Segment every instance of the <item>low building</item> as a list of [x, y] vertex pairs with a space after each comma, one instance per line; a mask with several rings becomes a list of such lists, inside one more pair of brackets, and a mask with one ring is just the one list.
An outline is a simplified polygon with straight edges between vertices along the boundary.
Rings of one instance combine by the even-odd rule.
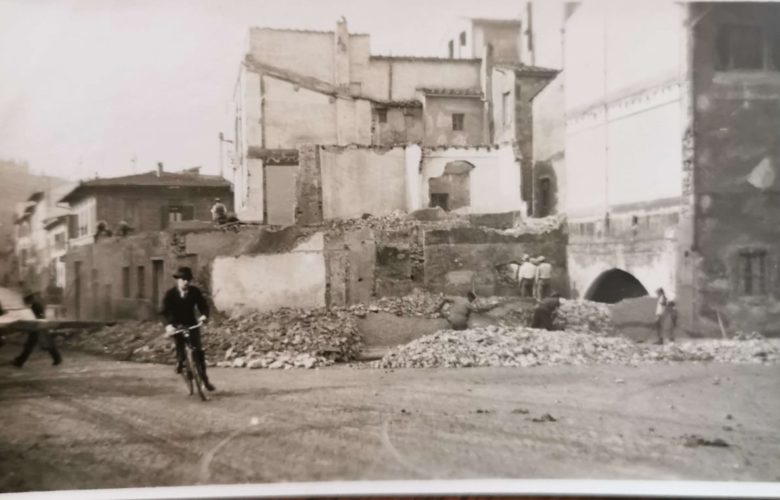
[[200, 174], [198, 168], [177, 172], [165, 172], [161, 163], [157, 170], [137, 175], [83, 181], [62, 197], [61, 202], [68, 204], [75, 217], [75, 230], [69, 245], [74, 246], [94, 243], [98, 230], [97, 226], [102, 220], [110, 231], [115, 232], [123, 221], [135, 232], [158, 231], [166, 229], [171, 223], [190, 220], [211, 221], [210, 209], [216, 198], [220, 198], [230, 211], [232, 204], [231, 183], [220, 177]]

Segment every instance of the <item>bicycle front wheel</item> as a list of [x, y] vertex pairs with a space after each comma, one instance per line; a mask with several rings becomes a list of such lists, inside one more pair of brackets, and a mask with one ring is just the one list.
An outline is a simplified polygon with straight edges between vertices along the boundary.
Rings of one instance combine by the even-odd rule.
[[195, 360], [193, 350], [188, 348], [187, 351], [187, 361], [188, 367], [192, 375], [192, 379], [200, 397], [205, 402], [208, 398], [205, 389], [204, 380], [200, 366]]

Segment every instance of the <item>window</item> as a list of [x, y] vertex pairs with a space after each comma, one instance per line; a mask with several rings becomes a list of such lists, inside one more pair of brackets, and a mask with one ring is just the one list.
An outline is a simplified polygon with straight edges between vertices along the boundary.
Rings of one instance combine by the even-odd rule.
[[54, 246], [56, 250], [64, 250], [65, 248], [65, 233], [59, 233], [54, 236]]
[[137, 266], [137, 298], [145, 298], [145, 270], [144, 266]]
[[740, 292], [744, 295], [763, 295], [767, 293], [766, 273], [767, 269], [766, 260], [766, 251], [762, 250], [748, 250], [739, 253], [739, 267], [738, 269], [740, 282], [739, 286]]
[[378, 109], [377, 112], [378, 119], [379, 123], [387, 123], [387, 113], [388, 113], [387, 109]]
[[452, 40], [451, 39], [448, 43], [448, 56], [450, 59], [454, 58], [454, 41]]
[[447, 193], [430, 193], [430, 207], [433, 208], [437, 207], [441, 208], [446, 211], [448, 210], [449, 194]]
[[461, 46], [465, 46], [466, 44], [466, 33], [464, 30], [462, 33], [461, 31], [459, 38], [460, 44]]
[[178, 222], [183, 221], [194, 220], [194, 206], [189, 206], [173, 205], [168, 207], [168, 222]]
[[122, 268], [122, 280], [123, 298], [130, 298], [130, 267], [126, 266]]
[[717, 53], [717, 70], [752, 70], [764, 68], [764, 42], [761, 28], [757, 26], [743, 25], [724, 25], [719, 28], [716, 41]]
[[456, 113], [452, 115], [452, 131], [464, 131], [464, 113]]

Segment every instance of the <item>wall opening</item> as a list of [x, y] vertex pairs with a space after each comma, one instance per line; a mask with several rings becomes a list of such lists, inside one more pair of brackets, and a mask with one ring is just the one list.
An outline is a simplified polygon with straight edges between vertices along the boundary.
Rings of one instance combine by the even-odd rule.
[[445, 165], [444, 172], [440, 177], [436, 177], [429, 179], [429, 207], [440, 207], [447, 211], [453, 210], [470, 205], [470, 173], [475, 167], [471, 163], [463, 161], [453, 161]]
[[601, 274], [591, 285], [585, 295], [585, 299], [597, 302], [608, 303], [617, 303], [624, 299], [640, 297], [649, 295], [647, 289], [643, 286], [639, 280], [629, 273], [615, 268]]

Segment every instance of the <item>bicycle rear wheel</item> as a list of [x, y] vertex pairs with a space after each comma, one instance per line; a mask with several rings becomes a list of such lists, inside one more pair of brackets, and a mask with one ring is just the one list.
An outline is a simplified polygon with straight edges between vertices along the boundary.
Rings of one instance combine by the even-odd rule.
[[205, 402], [208, 398], [205, 388], [202, 374], [199, 365], [195, 361], [193, 352], [191, 348], [187, 348], [186, 352], [187, 356], [187, 364], [191, 374], [192, 374], [192, 379], [200, 397]]

